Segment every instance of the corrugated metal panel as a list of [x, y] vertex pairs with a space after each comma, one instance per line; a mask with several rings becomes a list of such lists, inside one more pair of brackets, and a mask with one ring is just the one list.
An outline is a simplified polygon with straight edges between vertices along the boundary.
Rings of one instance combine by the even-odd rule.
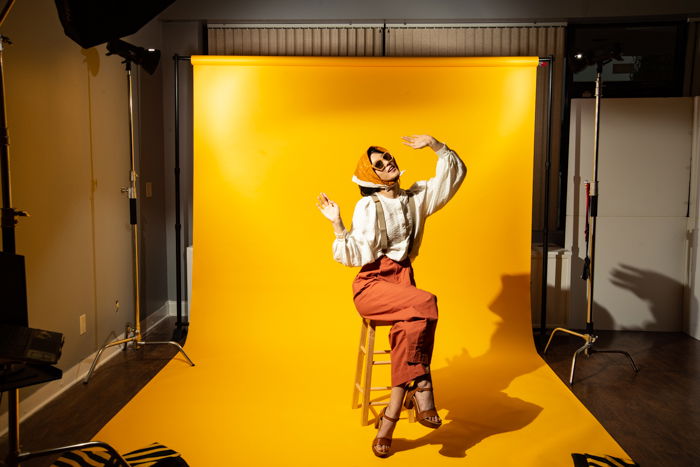
[[220, 25], [214, 27], [210, 25], [208, 29], [208, 51], [209, 55], [316, 56], [380, 56], [382, 52], [382, 37], [381, 28], [361, 27], [300, 27], [296, 28], [282, 27], [262, 27], [258, 28], [244, 27], [224, 27]]

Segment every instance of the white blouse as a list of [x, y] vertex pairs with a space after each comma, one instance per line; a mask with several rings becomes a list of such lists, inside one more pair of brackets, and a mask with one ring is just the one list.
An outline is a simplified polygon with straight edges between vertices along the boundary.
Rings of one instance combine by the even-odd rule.
[[381, 250], [381, 241], [375, 204], [371, 196], [364, 196], [357, 202], [353, 216], [351, 229], [345, 233], [344, 237], [336, 239], [333, 244], [333, 254], [335, 260], [347, 266], [362, 266], [372, 262], [383, 254], [398, 262], [406, 258], [413, 219], [408, 219], [404, 212], [412, 216], [406, 191], [413, 192], [415, 203], [418, 229], [410, 257], [411, 262], [417, 256], [423, 234], [425, 219], [440, 209], [450, 200], [460, 187], [466, 174], [466, 166], [456, 153], [444, 145], [437, 153], [436, 175], [427, 181], [418, 181], [407, 190], [401, 189], [398, 197], [393, 199], [378, 195], [383, 208], [386, 221], [388, 248], [384, 254]]

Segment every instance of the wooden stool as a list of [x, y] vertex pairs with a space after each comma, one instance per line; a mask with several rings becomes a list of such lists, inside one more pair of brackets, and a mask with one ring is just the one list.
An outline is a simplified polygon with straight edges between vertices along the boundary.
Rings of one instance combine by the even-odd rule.
[[[371, 391], [390, 391], [392, 386], [372, 386], [372, 369], [374, 365], [391, 365], [391, 360], [377, 361], [373, 360], [375, 355], [386, 355], [390, 354], [390, 350], [374, 350], [376, 326], [391, 326], [392, 322], [385, 322], [363, 319], [362, 322], [353, 395], [352, 408], [361, 408], [361, 425], [367, 425], [369, 422], [369, 411], [371, 406], [385, 406], [389, 403], [381, 400], [371, 400]], [[413, 421], [413, 411], [409, 411], [409, 420]], [[378, 411], [373, 410], [375, 417], [379, 415]]]

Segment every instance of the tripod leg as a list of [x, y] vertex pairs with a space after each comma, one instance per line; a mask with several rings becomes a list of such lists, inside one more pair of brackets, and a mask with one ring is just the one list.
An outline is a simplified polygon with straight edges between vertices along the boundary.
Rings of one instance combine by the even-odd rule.
[[591, 343], [587, 342], [575, 352], [572, 361], [572, 363], [569, 383], [571, 387], [573, 384], [574, 376], [576, 361], [578, 354], [587, 349], [590, 347], [590, 344]]
[[626, 355], [630, 362], [635, 372], [639, 372], [639, 368], [636, 365], [634, 361], [628, 352], [619, 350], [599, 350], [591, 349], [592, 354], [593, 353], [618, 353]]
[[92, 363], [88, 373], [84, 379], [82, 384], [87, 384], [92, 374], [93, 373], [97, 363], [99, 361], [100, 357], [103, 352], [107, 347], [102, 347], [98, 352], [95, 357]]
[[90, 369], [88, 373], [83, 381], [84, 384], [87, 384], [92, 374], [93, 373], [103, 351], [108, 348], [111, 347], [123, 344], [125, 345], [129, 342], [134, 341], [136, 338], [128, 338], [116, 341], [115, 341], [104, 346], [99, 350], [94, 359], [91, 365]]
[[552, 332], [549, 339], [547, 344], [543, 352], [543, 354], [545, 354], [548, 348], [555, 333], [559, 331], [579, 337], [585, 339], [583, 340], [587, 340], [585, 336], [579, 333], [563, 328], [555, 328]]
[[561, 328], [557, 328], [552, 331], [552, 332], [544, 349], [543, 354], [543, 355], [546, 354], [548, 348], [556, 332], [561, 330]]
[[193, 362], [188, 356], [184, 350], [179, 343], [173, 341], [169, 341], [149, 342], [140, 341], [136, 343], [139, 345], [159, 345], [163, 344], [168, 345], [172, 345], [178, 348], [179, 352], [182, 353], [185, 358], [191, 366], [196, 366]]

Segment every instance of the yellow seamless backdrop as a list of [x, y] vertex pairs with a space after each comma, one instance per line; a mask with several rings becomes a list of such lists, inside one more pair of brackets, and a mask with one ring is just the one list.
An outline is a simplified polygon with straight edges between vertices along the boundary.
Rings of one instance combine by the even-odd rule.
[[[194, 57], [194, 259], [190, 333], [186, 348], [198, 365], [189, 369], [177, 358], [97, 436], [126, 448], [139, 447], [141, 429], [126, 428], [129, 416], [141, 409], [168, 419], [164, 399], [181, 402], [188, 418], [178, 429], [150, 421], [151, 437], [182, 452], [191, 465], [365, 465], [376, 462], [434, 466], [458, 461], [469, 465], [571, 465], [570, 452], [626, 455], [537, 355], [532, 342], [529, 290], [536, 57], [407, 59], [396, 58]], [[359, 155], [371, 144], [388, 147], [404, 171], [402, 187], [433, 176], [437, 157], [430, 149], [415, 150], [401, 144], [401, 135], [431, 134], [454, 149], [467, 164], [467, 179], [451, 202], [428, 220], [422, 246], [414, 267], [418, 287], [437, 294], [440, 313], [433, 364], [437, 403], [446, 424], [436, 432], [402, 421], [396, 432], [395, 455], [381, 462], [371, 454], [372, 428], [359, 426], [359, 413], [350, 406], [360, 321], [352, 301], [351, 282], [358, 270], [337, 264], [332, 257], [333, 228], [314, 206], [321, 191], [339, 204], [348, 229], [360, 191], [350, 180]], [[376, 385], [389, 384], [388, 372], [375, 372]], [[578, 421], [562, 426], [562, 414]], [[225, 445], [230, 461], [217, 457]], [[380, 334], [377, 346], [388, 344]]]
[[[415, 265], [418, 285], [439, 295], [441, 315], [436, 364], [466, 348], [473, 357], [489, 352], [492, 336], [502, 319], [489, 310], [489, 303], [502, 293], [504, 276], [519, 276], [529, 281], [535, 76], [537, 59], [268, 59], [204, 57], [195, 59], [195, 228], [194, 306], [198, 297], [236, 296], [228, 311], [246, 317], [244, 327], [265, 322], [266, 347], [287, 342], [272, 329], [305, 328], [309, 319], [320, 323], [301, 345], [316, 345], [324, 333], [316, 332], [334, 326], [333, 340], [341, 354], [353, 353], [339, 342], [342, 335], [356, 341], [358, 318], [352, 303], [350, 283], [357, 271], [334, 262], [331, 254], [332, 228], [315, 207], [315, 197], [322, 190], [338, 203], [348, 228], [359, 191], [350, 180], [358, 157], [370, 144], [388, 146], [404, 171], [403, 186], [433, 176], [437, 157], [430, 149], [414, 150], [401, 144], [401, 135], [430, 133], [456, 150], [468, 166], [467, 179], [454, 199], [441, 211], [428, 220], [423, 246]], [[511, 318], [519, 320], [522, 328], [511, 337], [530, 342], [529, 295], [521, 289], [512, 303]]]

